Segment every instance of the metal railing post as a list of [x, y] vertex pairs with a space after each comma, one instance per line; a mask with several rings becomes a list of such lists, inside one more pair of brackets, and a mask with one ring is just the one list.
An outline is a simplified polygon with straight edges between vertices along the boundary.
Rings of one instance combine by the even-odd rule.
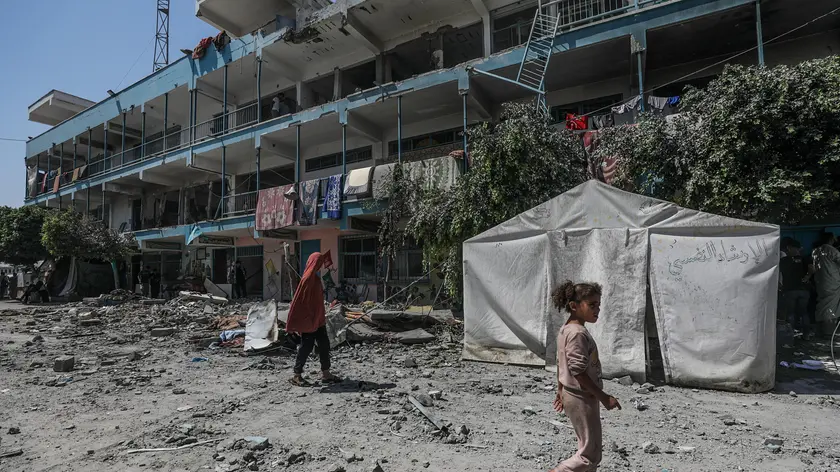
[[228, 98], [228, 65], [225, 65], [223, 69], [223, 108], [222, 121], [223, 119], [222, 128], [222, 133], [226, 133], [228, 128], [227, 104]]
[[261, 57], [257, 57], [257, 82], [256, 86], [257, 90], [257, 121], [258, 123], [262, 122], [262, 105], [261, 83], [262, 67], [262, 61]]
[[121, 148], [121, 154], [120, 165], [124, 165], [125, 161], [126, 131], [126, 114], [124, 111], [122, 114], [122, 125]]
[[223, 218], [226, 213], [227, 202], [226, 201], [226, 189], [227, 185], [226, 166], [226, 146], [221, 146], [222, 153], [221, 170], [222, 174], [221, 191], [221, 214]]
[[296, 144], [295, 167], [295, 182], [300, 182], [301, 172], [301, 126], [299, 123], [296, 127]]
[[259, 193], [261, 184], [260, 180], [261, 168], [261, 164], [260, 160], [261, 156], [261, 148], [257, 147], [255, 151], [256, 157], [256, 189]]
[[398, 163], [402, 164], [402, 96], [398, 96], [397, 99], [397, 151]]
[[106, 160], [108, 156], [108, 122], [106, 121], [103, 125], [104, 133], [103, 144], [103, 148], [102, 169], [104, 173]]
[[758, 62], [759, 66], [763, 67], [765, 64], [764, 50], [763, 37], [762, 22], [761, 13], [761, 0], [755, 0], [756, 10], [756, 28], [757, 40]]
[[164, 119], [162, 137], [163, 135], [163, 140], [162, 151], [166, 151], [168, 149], [167, 140], [168, 115], [168, 107], [169, 101], [168, 92], [164, 94]]
[[142, 110], [141, 115], [141, 145], [140, 160], [145, 158], [146, 134], [146, 112]]

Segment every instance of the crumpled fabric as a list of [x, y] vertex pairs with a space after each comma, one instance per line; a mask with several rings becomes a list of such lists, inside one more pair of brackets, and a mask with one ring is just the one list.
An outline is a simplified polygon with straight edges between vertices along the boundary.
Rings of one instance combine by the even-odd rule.
[[840, 251], [831, 245], [825, 244], [814, 250], [813, 254], [814, 266], [816, 270], [815, 278], [817, 295], [816, 318], [817, 322], [836, 321], [840, 315]]

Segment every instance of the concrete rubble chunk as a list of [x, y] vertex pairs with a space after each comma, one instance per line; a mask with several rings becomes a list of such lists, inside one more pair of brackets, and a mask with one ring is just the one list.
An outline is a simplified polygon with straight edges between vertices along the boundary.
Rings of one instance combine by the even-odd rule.
[[776, 437], [769, 437], [765, 439], [763, 444], [766, 446], [782, 446], [784, 445], [784, 441], [782, 438]]
[[269, 439], [265, 437], [250, 436], [243, 438], [247, 445], [250, 450], [264, 450], [268, 448], [270, 444]]
[[161, 305], [165, 303], [167, 301], [164, 299], [144, 299], [139, 302], [143, 305]]
[[287, 464], [290, 465], [302, 462], [306, 460], [306, 452], [297, 449], [290, 452], [287, 460]]
[[54, 366], [54, 372], [69, 372], [73, 371], [75, 363], [75, 358], [72, 356], [63, 356], [55, 359]]
[[656, 445], [651, 442], [645, 442], [642, 446], [644, 452], [650, 454], [657, 454], [660, 452], [660, 448]]
[[151, 329], [151, 337], [165, 337], [170, 336], [176, 332], [176, 328], [172, 327], [157, 327]]
[[629, 376], [622, 376], [624, 377], [619, 377], [612, 380], [616, 382], [620, 384], [620, 385], [629, 386], [633, 385], [633, 381], [631, 377]]
[[209, 294], [203, 294], [194, 292], [182, 291], [178, 293], [182, 299], [186, 301], [202, 301], [209, 302], [215, 304], [223, 305], [228, 303], [228, 299], [223, 297], [216, 296]]
[[97, 318], [93, 318], [89, 319], [79, 320], [79, 325], [84, 327], [100, 325], [101, 324], [101, 320]]
[[430, 395], [421, 393], [421, 394], [416, 395], [415, 397], [418, 401], [422, 405], [425, 407], [431, 407], [434, 405], [434, 401], [432, 397]]
[[399, 333], [394, 336], [394, 339], [404, 344], [419, 344], [431, 342], [435, 340], [435, 336], [422, 329], [416, 329]]
[[346, 472], [346, 470], [343, 466], [336, 464], [332, 464], [326, 469], [327, 471], [328, 472]]

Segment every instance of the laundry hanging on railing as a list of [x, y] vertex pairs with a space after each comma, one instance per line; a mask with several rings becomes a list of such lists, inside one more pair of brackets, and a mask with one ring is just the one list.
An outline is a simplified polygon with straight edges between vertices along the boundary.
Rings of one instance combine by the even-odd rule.
[[681, 96], [667, 97], [648, 96], [649, 111], [652, 113], [659, 116], [667, 116], [678, 113], [678, 110]]
[[342, 174], [329, 176], [327, 191], [324, 206], [325, 211], [327, 212], [328, 218], [336, 220], [341, 219], [342, 181]]
[[567, 113], [565, 118], [566, 128], [570, 130], [584, 130], [588, 129], [588, 117], [585, 115], [578, 115], [571, 113]]
[[227, 31], [222, 31], [216, 35], [213, 39], [213, 43], [217, 51], [222, 51], [230, 42], [230, 38], [226, 32]]
[[614, 122], [616, 126], [626, 125], [635, 123], [639, 115], [641, 98], [640, 96], [635, 96], [629, 100], [616, 106], [612, 107]]
[[281, 187], [259, 190], [256, 214], [256, 230], [263, 231], [284, 228], [290, 226], [294, 223], [294, 205], [295, 201], [285, 197], [285, 193], [294, 185], [292, 184]]
[[606, 114], [596, 115], [590, 117], [589, 122], [590, 128], [593, 129], [598, 130], [614, 126], [614, 121], [613, 116], [610, 112]]
[[195, 59], [201, 59], [205, 55], [206, 51], [214, 41], [214, 37], [207, 37], [202, 39], [201, 39], [197, 46], [193, 49], [192, 58]]
[[300, 226], [309, 226], [317, 224], [318, 218], [319, 183], [318, 179], [302, 182], [299, 187], [299, 200], [297, 216], [297, 224]]

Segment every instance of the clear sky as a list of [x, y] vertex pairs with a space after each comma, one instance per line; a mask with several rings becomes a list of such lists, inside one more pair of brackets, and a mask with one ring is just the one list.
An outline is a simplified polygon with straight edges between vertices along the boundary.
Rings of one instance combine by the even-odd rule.
[[[108, 89], [118, 91], [152, 73], [157, 0], [37, 0], [15, 1], [5, 0], [0, 17], [0, 29], [5, 37], [0, 76], [0, 138], [28, 139], [48, 130], [48, 126], [28, 121], [28, 107], [53, 88], [96, 102], [106, 98]], [[217, 30], [195, 17], [195, 0], [171, 0], [170, 23], [170, 63], [182, 56], [181, 48], [192, 49], [202, 37], [215, 35]], [[3, 164], [0, 174], [0, 205], [19, 206], [23, 203], [25, 142], [0, 141], [0, 158]]]

